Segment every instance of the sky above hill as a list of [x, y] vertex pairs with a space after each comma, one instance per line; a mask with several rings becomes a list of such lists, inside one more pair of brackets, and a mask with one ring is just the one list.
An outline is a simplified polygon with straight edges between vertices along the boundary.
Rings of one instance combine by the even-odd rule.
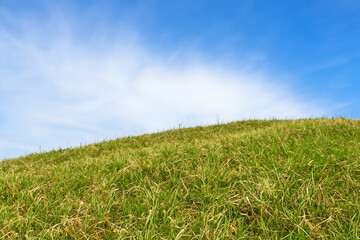
[[124, 136], [155, 132], [172, 128], [219, 123], [245, 119], [328, 117], [342, 116], [352, 118], [360, 118], [360, 2], [356, 0], [302, 1], [258, 0], [236, 1], [216, 0], [198, 1], [134, 1], [92, 1], [88, 0], [49, 1], [1, 0], [0, 8], [0, 159], [14, 157], [34, 152], [76, 146]]

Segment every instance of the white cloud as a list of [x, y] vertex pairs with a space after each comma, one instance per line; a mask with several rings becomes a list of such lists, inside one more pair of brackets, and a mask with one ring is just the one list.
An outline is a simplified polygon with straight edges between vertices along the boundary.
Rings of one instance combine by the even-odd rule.
[[186, 53], [186, 49], [178, 49], [173, 54], [152, 52], [131, 35], [125, 33], [111, 41], [101, 40], [102, 36], [87, 42], [79, 39], [69, 31], [48, 34], [32, 24], [21, 26], [21, 35], [5, 31], [0, 32], [0, 88], [1, 100], [0, 157], [40, 150], [39, 146], [46, 150], [53, 148], [71, 146], [122, 136], [167, 129], [182, 124], [188, 126], [253, 118], [293, 118], [323, 115], [327, 113], [315, 104], [294, 96], [293, 91], [279, 83], [276, 78], [252, 66], [244, 66], [235, 70], [227, 66], [225, 62], [196, 57]]

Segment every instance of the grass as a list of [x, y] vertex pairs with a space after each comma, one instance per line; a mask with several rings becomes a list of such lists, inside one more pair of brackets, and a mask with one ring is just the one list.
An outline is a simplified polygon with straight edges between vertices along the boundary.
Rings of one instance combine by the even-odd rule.
[[245, 239], [360, 239], [360, 121], [341, 118], [329, 119], [281, 120], [259, 120], [243, 121], [220, 125], [173, 130], [160, 133], [124, 138], [72, 149], [67, 149], [38, 154], [0, 162], [0, 239]]

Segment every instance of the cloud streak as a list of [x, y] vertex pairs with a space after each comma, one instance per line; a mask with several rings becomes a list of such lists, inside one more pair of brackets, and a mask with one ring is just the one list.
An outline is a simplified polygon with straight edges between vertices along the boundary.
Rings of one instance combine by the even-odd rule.
[[272, 76], [253, 66], [246, 65], [230, 68], [225, 61], [214, 61], [180, 48], [171, 53], [154, 52], [136, 38], [136, 34], [119, 31], [113, 39], [107, 40], [102, 34], [87, 41], [81, 40], [73, 33], [69, 24], [54, 33], [48, 34], [40, 29], [49, 29], [49, 25], [64, 25], [65, 19], [57, 19], [60, 23], [48, 23], [39, 27], [34, 24], [18, 25], [21, 34], [4, 30], [0, 32], [0, 54], [5, 57], [0, 62], [0, 124], [0, 157], [11, 157], [39, 150], [40, 145], [44, 150], [60, 147], [67, 147], [106, 139], [167, 129], [181, 124], [188, 126], [253, 118], [296, 118], [322, 115], [328, 113], [317, 104], [295, 97], [294, 92], [275, 80], [277, 76]]

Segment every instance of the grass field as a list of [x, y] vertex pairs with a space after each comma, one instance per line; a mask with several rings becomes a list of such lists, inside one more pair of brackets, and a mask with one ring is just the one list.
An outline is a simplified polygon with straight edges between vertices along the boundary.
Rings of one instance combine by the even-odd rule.
[[0, 239], [222, 239], [360, 239], [360, 121], [341, 118], [329, 119], [281, 120], [259, 120], [243, 121], [220, 125], [173, 130], [160, 133], [124, 138], [82, 147], [32, 155], [0, 162]]

